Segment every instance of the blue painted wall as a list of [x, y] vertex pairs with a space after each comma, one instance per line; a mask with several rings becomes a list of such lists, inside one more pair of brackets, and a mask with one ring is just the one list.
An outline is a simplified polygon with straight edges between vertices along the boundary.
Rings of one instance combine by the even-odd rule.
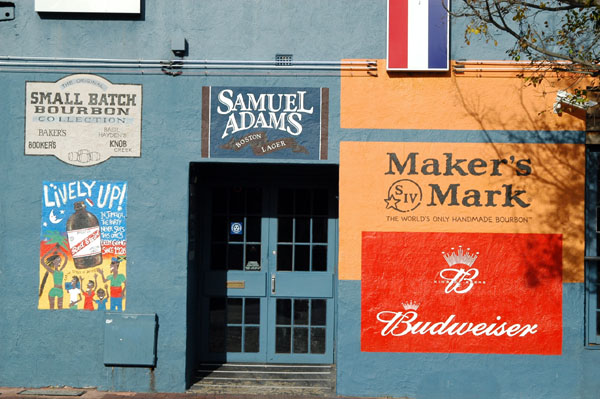
[[[0, 22], [1, 43], [0, 55], [25, 56], [149, 59], [171, 58], [170, 39], [182, 33], [189, 42], [189, 59], [272, 60], [275, 53], [294, 54], [294, 60], [337, 60], [345, 58], [386, 58], [386, 0], [354, 0], [350, 3], [342, 0], [309, 0], [301, 2], [290, 0], [271, 1], [265, 0], [206, 0], [199, 3], [193, 0], [176, 0], [168, 2], [156, 0], [142, 0], [142, 14], [138, 17], [97, 18], [84, 16], [52, 15], [35, 13], [32, 1], [16, 2], [15, 20]], [[463, 40], [465, 21], [453, 19], [451, 33], [451, 59], [506, 59], [505, 48], [486, 44], [476, 39], [468, 47]]]
[[[113, 158], [97, 166], [81, 168], [68, 165], [52, 157], [24, 156], [25, 81], [56, 81], [68, 73], [50, 68], [44, 72], [0, 71], [0, 386], [45, 386], [49, 385], [94, 386], [107, 390], [184, 391], [186, 380], [188, 330], [188, 277], [195, 274], [187, 268], [188, 178], [190, 162], [200, 162], [201, 90], [205, 85], [226, 86], [330, 87], [329, 163], [338, 163], [340, 140], [435, 141], [518, 141], [520, 137], [503, 132], [404, 131], [340, 130], [340, 78], [333, 76], [214, 76], [204, 77], [125, 74], [102, 74], [113, 83], [143, 84], [142, 158]], [[0, 22], [0, 56], [14, 56], [171, 59], [170, 38], [180, 33], [188, 39], [190, 59], [271, 60], [277, 52], [294, 54], [294, 60], [337, 60], [345, 58], [385, 58], [386, 0], [317, 0], [299, 1], [179, 0], [172, 1], [144, 0], [141, 18], [98, 18], [86, 16], [41, 16], [34, 12], [33, 1], [16, 2], [15, 20]], [[128, 234], [127, 313], [157, 313], [159, 325], [156, 369], [104, 367], [103, 363], [104, 316], [97, 312], [37, 311], [38, 271], [42, 181], [75, 179], [119, 180], [128, 182]], [[583, 287], [579, 284], [565, 284], [564, 355], [559, 357], [420, 354], [366, 354], [360, 352], [360, 282], [341, 281], [339, 287], [337, 352], [338, 392], [345, 395], [466, 398], [473, 391], [491, 398], [542, 397], [546, 398], [587, 397], [599, 391], [598, 352], [583, 350]], [[504, 49], [463, 44], [461, 24], [453, 25], [452, 58], [505, 59]], [[582, 134], [566, 132], [560, 141], [582, 143]]]
[[[110, 390], [183, 391], [186, 387], [186, 337], [188, 214], [188, 179], [190, 162], [200, 162], [201, 95], [202, 85], [242, 85], [315, 87], [326, 86], [332, 89], [332, 101], [338, 102], [339, 84], [335, 78], [250, 78], [246, 77], [202, 79], [193, 77], [139, 76], [104, 76], [114, 83], [137, 83], [143, 85], [144, 99], [141, 158], [113, 158], [96, 166], [80, 168], [68, 165], [51, 156], [24, 156], [24, 85], [26, 80], [55, 81], [63, 74], [11, 74], [0, 74], [0, 91], [8, 101], [1, 111], [2, 153], [0, 161], [2, 169], [2, 189], [0, 193], [1, 248], [0, 275], [0, 297], [3, 305], [0, 310], [0, 338], [0, 386], [43, 386], [50, 385], [95, 386]], [[159, 322], [157, 366], [153, 373], [143, 368], [108, 368], [103, 365], [103, 339], [104, 319], [100, 313], [37, 310], [37, 300], [42, 180], [66, 181], [75, 179], [118, 180], [128, 182], [127, 259], [127, 313], [157, 313]]]
[[598, 351], [584, 349], [584, 284], [563, 284], [563, 347], [561, 356], [541, 356], [417, 353], [372, 353], [360, 352], [360, 299], [361, 286], [359, 281], [339, 281], [338, 329], [348, 333], [338, 335], [338, 393], [342, 395], [407, 397], [421, 399], [476, 399], [543, 398], [547, 399], [582, 398], [596, 398], [600, 389], [600, 371], [597, 367], [600, 355]]

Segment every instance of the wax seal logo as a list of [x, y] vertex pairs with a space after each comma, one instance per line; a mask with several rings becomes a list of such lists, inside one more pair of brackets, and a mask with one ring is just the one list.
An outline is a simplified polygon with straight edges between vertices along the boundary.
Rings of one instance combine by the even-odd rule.
[[415, 182], [409, 179], [402, 179], [395, 182], [389, 187], [386, 200], [385, 198], [386, 205], [386, 209], [393, 209], [399, 212], [409, 212], [414, 210], [421, 204], [422, 198], [422, 191], [419, 185]]

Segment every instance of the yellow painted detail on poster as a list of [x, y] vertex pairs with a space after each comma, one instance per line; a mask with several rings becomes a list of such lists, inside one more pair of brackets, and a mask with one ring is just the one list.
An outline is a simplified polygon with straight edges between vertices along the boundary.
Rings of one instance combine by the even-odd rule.
[[586, 87], [580, 76], [571, 77], [563, 76], [560, 81], [550, 75], [540, 84], [533, 86], [517, 75], [522, 65], [493, 65], [492, 61], [479, 65], [481, 72], [452, 72], [432, 74], [428, 73], [392, 73], [385, 70], [385, 60], [378, 60], [377, 74], [354, 72], [341, 74], [340, 128], [361, 129], [432, 129], [455, 130], [540, 130], [549, 131], [566, 130], [585, 131], [585, 113], [580, 112], [556, 114], [552, 112], [557, 90], [575, 86]]
[[[117, 261], [111, 260], [111, 256], [103, 256], [102, 264], [97, 267], [83, 270], [77, 268], [66, 250], [57, 247], [56, 252], [53, 247], [47, 253], [47, 257], [42, 256], [41, 262], [47, 259], [46, 263], [50, 268], [40, 267], [40, 276], [39, 309], [63, 309], [96, 310], [102, 311], [111, 310], [111, 296], [114, 290], [113, 275], [116, 268], [116, 275], [127, 276], [127, 260]], [[125, 289], [121, 288], [122, 293], [120, 301], [122, 312], [126, 305]], [[65, 257], [69, 259], [61, 270]], [[122, 281], [120, 285], [124, 287], [126, 281]]]
[[361, 235], [363, 231], [502, 233], [561, 234], [563, 246], [563, 282], [583, 282], [585, 165], [585, 145], [576, 144], [413, 143], [382, 142], [342, 142], [340, 149], [340, 231], [339, 277], [343, 280], [361, 280]]

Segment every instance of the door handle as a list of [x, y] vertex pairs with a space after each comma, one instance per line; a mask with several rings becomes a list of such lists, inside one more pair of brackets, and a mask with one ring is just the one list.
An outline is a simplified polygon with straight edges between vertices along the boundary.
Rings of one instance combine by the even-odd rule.
[[272, 274], [271, 279], [271, 293], [274, 294], [275, 294], [276, 290], [276, 275], [274, 274]]

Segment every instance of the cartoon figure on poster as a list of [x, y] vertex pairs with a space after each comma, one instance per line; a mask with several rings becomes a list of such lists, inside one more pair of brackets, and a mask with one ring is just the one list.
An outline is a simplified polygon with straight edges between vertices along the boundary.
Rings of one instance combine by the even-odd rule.
[[[64, 182], [43, 182], [41, 231], [39, 268], [40, 280], [38, 309], [68, 309], [94, 311], [124, 311], [126, 304], [126, 216], [127, 182], [80, 180]], [[105, 287], [99, 287], [98, 275]]]

